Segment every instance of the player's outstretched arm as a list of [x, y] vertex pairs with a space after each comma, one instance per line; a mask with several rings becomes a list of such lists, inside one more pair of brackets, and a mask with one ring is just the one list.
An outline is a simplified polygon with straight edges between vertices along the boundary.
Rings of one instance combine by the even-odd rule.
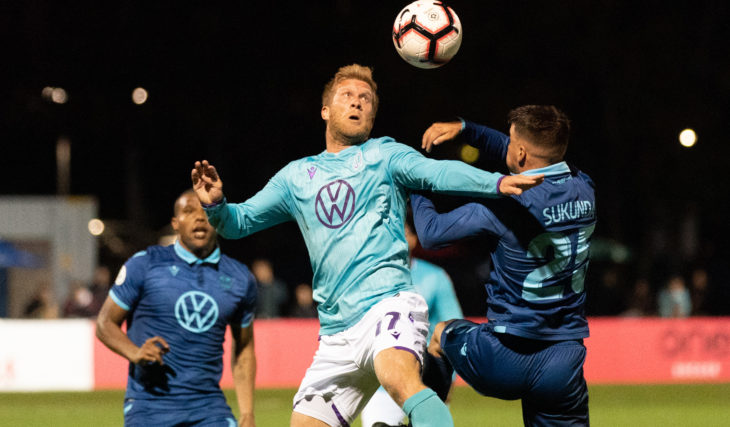
[[523, 192], [540, 184], [544, 181], [544, 175], [540, 174], [541, 175], [510, 175], [502, 178], [499, 183], [499, 192], [504, 195], [519, 195]]
[[222, 186], [222, 182], [214, 166], [210, 164], [206, 159], [201, 161], [196, 161], [191, 172], [191, 176], [193, 188], [202, 204], [212, 204], [220, 202], [223, 198]]
[[462, 128], [462, 124], [459, 120], [452, 122], [434, 122], [424, 133], [422, 139], [422, 147], [426, 152], [430, 152], [434, 145], [439, 145], [444, 142], [452, 140], [461, 133]]

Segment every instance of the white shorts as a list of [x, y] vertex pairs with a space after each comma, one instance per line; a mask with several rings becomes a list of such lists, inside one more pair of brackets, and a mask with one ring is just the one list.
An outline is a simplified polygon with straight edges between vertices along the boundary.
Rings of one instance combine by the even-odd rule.
[[411, 352], [421, 364], [429, 327], [427, 304], [420, 294], [409, 292], [401, 292], [395, 296], [384, 299], [371, 308], [358, 323], [346, 330], [332, 335], [322, 336], [312, 364], [308, 369], [294, 398], [294, 411], [320, 420], [332, 426], [349, 426], [357, 416], [373, 394], [379, 385], [374, 369], [374, 358], [380, 351], [390, 348], [396, 348]]

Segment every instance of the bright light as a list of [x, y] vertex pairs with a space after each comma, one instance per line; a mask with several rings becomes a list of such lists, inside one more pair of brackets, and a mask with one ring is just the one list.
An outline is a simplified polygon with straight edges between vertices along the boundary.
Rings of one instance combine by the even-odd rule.
[[57, 87], [46, 86], [42, 90], [41, 94], [43, 98], [54, 103], [61, 104], [65, 104], [68, 100], [68, 94], [63, 88]]
[[68, 98], [67, 92], [62, 88], [52, 88], [51, 99], [54, 103], [60, 104], [64, 104], [67, 102]]
[[479, 157], [479, 151], [478, 149], [464, 143], [460, 150], [460, 156], [463, 161], [470, 164], [476, 162]]
[[693, 129], [686, 129], [679, 133], [679, 140], [681, 145], [685, 147], [690, 147], [694, 146], [697, 141], [697, 136]]
[[144, 88], [140, 87], [134, 89], [132, 95], [132, 99], [135, 104], [140, 105], [146, 102], [148, 98], [148, 93]]
[[47, 86], [43, 88], [42, 93], [42, 97], [47, 100], [51, 100], [54, 88], [49, 86]]
[[88, 223], [88, 229], [91, 234], [95, 236], [97, 236], [101, 235], [104, 231], [105, 227], [104, 223], [100, 219], [94, 218], [95, 219], [91, 219]]

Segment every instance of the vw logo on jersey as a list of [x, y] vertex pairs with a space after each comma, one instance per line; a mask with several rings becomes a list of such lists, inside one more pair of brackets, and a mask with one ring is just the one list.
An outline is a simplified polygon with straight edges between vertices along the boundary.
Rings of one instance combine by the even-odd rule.
[[317, 217], [322, 224], [327, 227], [333, 229], [339, 228], [349, 221], [354, 212], [355, 206], [355, 193], [352, 187], [344, 180], [337, 180], [324, 185], [318, 192], [315, 202], [315, 209]]
[[195, 333], [201, 333], [205, 332], [211, 328], [218, 318], [219, 310], [218, 306], [215, 300], [207, 294], [199, 291], [188, 291], [179, 297], [175, 305], [175, 314], [179, 324], [184, 328]]

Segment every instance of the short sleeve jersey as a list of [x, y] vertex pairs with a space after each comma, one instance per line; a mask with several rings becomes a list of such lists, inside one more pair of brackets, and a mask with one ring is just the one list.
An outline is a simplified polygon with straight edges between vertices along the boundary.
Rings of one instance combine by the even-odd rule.
[[251, 325], [256, 301], [256, 287], [254, 278], [246, 266], [220, 253], [218, 248], [207, 258], [201, 261], [178, 243], [168, 246], [152, 246], [130, 258], [121, 269], [110, 292], [110, 296], [119, 306], [127, 311], [127, 336], [139, 347], [149, 338], [160, 335], [169, 345], [171, 350], [163, 356], [164, 365], [141, 366], [130, 363], [126, 398], [170, 397], [221, 392], [219, 385], [223, 367], [223, 344], [227, 325], [234, 324], [245, 327]]

